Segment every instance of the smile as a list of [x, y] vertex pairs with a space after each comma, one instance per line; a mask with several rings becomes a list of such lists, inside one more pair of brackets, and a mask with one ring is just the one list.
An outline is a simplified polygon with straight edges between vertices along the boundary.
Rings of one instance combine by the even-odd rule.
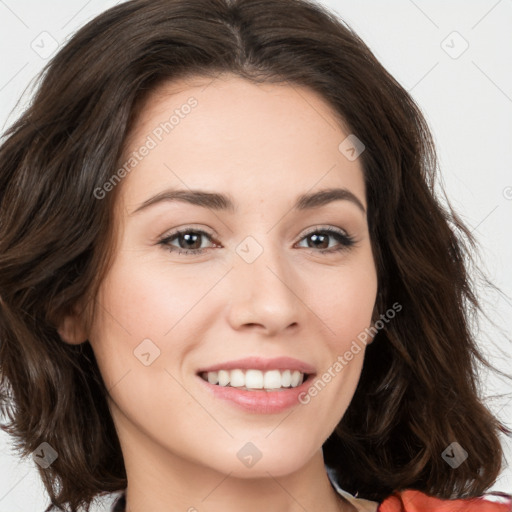
[[235, 369], [231, 370], [224, 370], [205, 372], [200, 373], [201, 378], [213, 385], [225, 387], [233, 387], [248, 390], [276, 390], [290, 388], [294, 388], [302, 384], [307, 375], [297, 370], [273, 370], [263, 371], [256, 369]]

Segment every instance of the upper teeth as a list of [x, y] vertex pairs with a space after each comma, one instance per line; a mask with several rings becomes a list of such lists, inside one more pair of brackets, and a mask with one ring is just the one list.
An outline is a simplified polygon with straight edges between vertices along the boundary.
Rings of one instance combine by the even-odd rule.
[[278, 370], [270, 370], [265, 372], [255, 369], [244, 370], [238, 369], [232, 370], [222, 370], [202, 373], [201, 377], [210, 383], [222, 386], [243, 387], [250, 389], [278, 389], [282, 387], [296, 387], [303, 382], [304, 374], [298, 371], [286, 370], [282, 371]]

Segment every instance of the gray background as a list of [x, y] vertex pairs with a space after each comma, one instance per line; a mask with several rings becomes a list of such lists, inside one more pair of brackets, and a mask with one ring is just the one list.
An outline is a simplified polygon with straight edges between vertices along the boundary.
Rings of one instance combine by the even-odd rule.
[[[512, 0], [450, 0], [396, 0], [385, 2], [374, 0], [330, 0], [321, 2], [332, 8], [354, 28], [384, 65], [413, 96], [424, 112], [435, 136], [444, 183], [451, 202], [476, 235], [482, 246], [482, 264], [491, 278], [508, 296], [512, 297], [512, 276], [509, 267], [512, 257], [511, 227], [512, 207]], [[56, 46], [62, 44], [74, 31], [95, 16], [118, 2], [99, 0], [63, 0], [48, 2], [29, 0], [0, 0], [0, 133], [13, 122], [31, 96], [27, 87], [51, 55], [46, 55]], [[0, 512], [43, 511], [48, 502], [31, 459], [22, 462], [12, 453], [10, 437], [0, 432]], [[483, 296], [488, 314], [501, 330], [496, 329], [488, 323], [483, 322], [479, 341], [486, 355], [501, 368], [510, 370], [512, 347], [506, 336], [512, 332], [512, 301], [497, 294], [486, 292]], [[512, 396], [491, 399], [491, 395], [511, 393], [511, 382], [482, 372], [485, 385], [483, 390], [491, 410], [511, 426], [512, 422]], [[512, 471], [510, 467], [505, 469], [492, 490], [512, 491]], [[509, 463], [512, 459], [512, 442], [503, 438]], [[103, 504], [93, 510], [108, 510], [109, 499]], [[463, 448], [471, 455], [471, 446]]]

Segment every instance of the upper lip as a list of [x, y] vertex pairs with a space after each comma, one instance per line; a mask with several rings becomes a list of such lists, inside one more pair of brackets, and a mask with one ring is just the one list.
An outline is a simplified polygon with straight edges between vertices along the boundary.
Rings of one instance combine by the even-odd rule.
[[269, 358], [253, 357], [247, 357], [242, 359], [227, 361], [198, 369], [198, 373], [218, 371], [219, 370], [245, 369], [272, 370], [297, 370], [302, 373], [311, 374], [315, 374], [315, 368], [307, 363], [294, 358], [286, 357]]

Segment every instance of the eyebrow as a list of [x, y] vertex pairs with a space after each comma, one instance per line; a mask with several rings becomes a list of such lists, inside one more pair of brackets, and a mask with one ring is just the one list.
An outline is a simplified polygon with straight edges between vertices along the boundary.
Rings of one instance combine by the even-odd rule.
[[[170, 189], [161, 192], [151, 197], [145, 201], [132, 212], [131, 211], [130, 216], [142, 211], [157, 203], [168, 201], [179, 201], [206, 208], [218, 211], [228, 211], [232, 213], [237, 213], [236, 204], [229, 195], [199, 190], [188, 190]], [[328, 188], [312, 193], [303, 194], [298, 197], [293, 207], [294, 210], [301, 211], [319, 208], [335, 201], [344, 200], [354, 203], [365, 215], [366, 213], [365, 208], [359, 199], [351, 192], [347, 189], [343, 188]]]

